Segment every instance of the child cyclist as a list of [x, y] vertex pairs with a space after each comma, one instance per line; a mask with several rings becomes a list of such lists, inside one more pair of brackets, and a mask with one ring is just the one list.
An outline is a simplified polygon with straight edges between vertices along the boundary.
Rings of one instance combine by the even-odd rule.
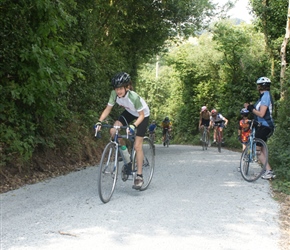
[[[132, 84], [130, 76], [126, 72], [121, 72], [116, 75], [112, 78], [111, 82], [113, 89], [110, 96], [107, 106], [103, 111], [96, 125], [99, 131], [101, 128], [102, 123], [110, 113], [113, 107], [116, 103], [121, 106], [125, 108], [125, 109], [113, 125], [125, 126], [131, 124], [129, 128], [133, 129], [136, 134], [134, 147], [136, 151], [137, 167], [137, 177], [135, 178], [133, 188], [136, 189], [140, 189], [143, 184], [143, 179], [142, 170], [143, 160], [144, 156], [142, 147], [143, 143], [143, 139], [145, 135], [149, 121], [150, 110], [144, 99], [139, 96], [136, 92], [130, 90]], [[113, 138], [115, 133], [115, 129], [111, 129], [110, 133]], [[120, 140], [121, 145], [125, 143]]]
[[246, 143], [247, 144], [250, 133], [251, 132], [250, 127], [248, 116], [249, 112], [246, 108], [243, 108], [240, 112], [241, 116], [242, 114], [242, 119], [239, 121], [238, 136], [239, 141], [242, 143], [242, 147], [243, 151], [246, 147]]
[[149, 135], [149, 136], [152, 135], [153, 143], [155, 142], [155, 131], [157, 127], [156, 121], [154, 119], [151, 124], [150, 124], [148, 129]]
[[165, 145], [165, 136], [168, 129], [169, 138], [171, 135], [170, 133], [172, 129], [172, 123], [167, 115], [163, 121], [162, 120], [161, 126], [163, 130], [162, 135], [162, 140], [164, 147]]

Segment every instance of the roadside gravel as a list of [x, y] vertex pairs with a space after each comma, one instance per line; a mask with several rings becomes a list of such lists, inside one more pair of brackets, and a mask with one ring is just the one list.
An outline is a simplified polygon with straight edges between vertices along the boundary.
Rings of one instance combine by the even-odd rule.
[[97, 193], [97, 167], [90, 167], [83, 170], [35, 184], [26, 186], [0, 195], [1, 207], [1, 250], [50, 250], [59, 249], [63, 250], [118, 249], [157, 249], [178, 250], [191, 249], [214, 250], [267, 249], [271, 250], [282, 249], [279, 244], [281, 235], [279, 227], [279, 205], [272, 197], [268, 181], [260, 180], [253, 183], [245, 183], [237, 169], [241, 154], [223, 149], [220, 154], [214, 147], [202, 152], [201, 147], [191, 146], [172, 145], [168, 148], [156, 144], [156, 170], [151, 184], [147, 190], [143, 192], [133, 190], [131, 181], [124, 182], [119, 178], [115, 192], [110, 202], [104, 205], [100, 200]]

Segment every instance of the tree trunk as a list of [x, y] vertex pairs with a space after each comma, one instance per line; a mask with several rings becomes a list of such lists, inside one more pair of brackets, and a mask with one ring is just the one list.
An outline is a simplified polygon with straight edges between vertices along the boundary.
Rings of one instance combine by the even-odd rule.
[[284, 94], [285, 88], [284, 89], [285, 81], [285, 74], [287, 65], [286, 56], [286, 48], [289, 40], [290, 32], [290, 0], [289, 0], [288, 9], [287, 21], [286, 26], [285, 36], [281, 46], [280, 54], [281, 58], [281, 62], [280, 81], [280, 85], [281, 95], [281, 99], [284, 99], [285, 92]]

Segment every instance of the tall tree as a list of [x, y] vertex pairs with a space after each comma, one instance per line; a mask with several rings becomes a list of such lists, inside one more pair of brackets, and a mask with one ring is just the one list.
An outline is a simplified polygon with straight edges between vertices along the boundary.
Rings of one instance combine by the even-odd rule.
[[281, 46], [280, 54], [281, 58], [281, 70], [280, 75], [281, 93], [281, 98], [284, 99], [284, 90], [285, 92], [284, 86], [285, 80], [286, 82], [285, 75], [287, 65], [286, 52], [286, 48], [289, 40], [290, 32], [290, 0], [289, 0], [288, 7], [288, 12], [286, 26], [285, 32], [285, 36]]

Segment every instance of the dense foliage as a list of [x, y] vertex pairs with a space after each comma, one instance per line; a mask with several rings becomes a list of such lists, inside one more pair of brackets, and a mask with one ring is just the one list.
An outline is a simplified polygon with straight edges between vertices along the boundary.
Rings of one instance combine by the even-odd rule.
[[135, 80], [138, 66], [163, 48], [164, 41], [179, 34], [185, 36], [206, 24], [202, 21], [211, 15], [213, 6], [207, 1], [176, 0], [172, 1], [126, 0], [109, 1], [97, 0], [80, 1], [76, 0], [53, 1], [49, 0], [20, 0], [14, 1], [2, 0], [0, 7], [0, 19], [1, 25], [0, 36], [1, 46], [0, 63], [1, 93], [0, 116], [0, 167], [17, 166], [20, 170], [31, 161], [33, 155], [39, 151], [44, 152], [49, 148], [56, 152], [62, 151], [67, 152], [81, 149], [91, 128], [97, 117], [106, 104], [110, 89], [109, 80], [115, 73], [121, 70], [127, 71]]

